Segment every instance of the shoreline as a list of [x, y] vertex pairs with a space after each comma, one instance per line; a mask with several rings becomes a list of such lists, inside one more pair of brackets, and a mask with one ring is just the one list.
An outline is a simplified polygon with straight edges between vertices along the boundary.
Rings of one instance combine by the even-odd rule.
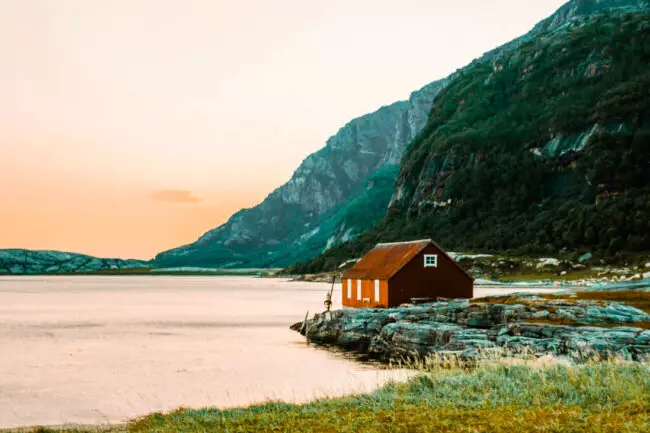
[[553, 293], [516, 293], [469, 299], [458, 299], [419, 305], [406, 305], [390, 309], [344, 309], [318, 314], [304, 321], [293, 324], [289, 328], [305, 336], [307, 341], [327, 347], [331, 346], [385, 362], [408, 360], [420, 360], [432, 357], [470, 362], [531, 354], [537, 357], [554, 356], [577, 362], [596, 357], [604, 360], [615, 357], [637, 361], [650, 360], [650, 286], [640, 285], [632, 288], [576, 290]]
[[[209, 418], [206, 414], [232, 414], [223, 419], [246, 419], [262, 414], [265, 416], [273, 416], [280, 408], [295, 412], [307, 416], [302, 412], [302, 408], [313, 408], [309, 410], [322, 410], [327, 411], [331, 405], [347, 404], [348, 401], [366, 401], [376, 395], [384, 393], [387, 389], [390, 390], [393, 385], [388, 384], [376, 391], [368, 392], [362, 391], [349, 396], [322, 399], [318, 398], [302, 404], [282, 403], [272, 402], [264, 404], [252, 404], [230, 408], [220, 409], [212, 408], [203, 410], [197, 407], [196, 410], [188, 409], [178, 409], [162, 414], [154, 412], [146, 414], [139, 418], [130, 419], [129, 421], [115, 424], [72, 424], [74, 423], [46, 426], [37, 425], [7, 428], [0, 428], [0, 433], [37, 432], [45, 433], [50, 432], [80, 433], [103, 432], [113, 433], [130, 431], [141, 432], [161, 431], [162, 432], [174, 431], [170, 426], [174, 426], [178, 422], [189, 422], [195, 419], [203, 420]], [[529, 293], [516, 295], [510, 294], [511, 295], [496, 296], [481, 300], [480, 304], [492, 305], [491, 311], [478, 309], [470, 300], [468, 306], [471, 310], [463, 317], [469, 320], [472, 312], [471, 319], [476, 326], [466, 328], [472, 330], [481, 330], [487, 321], [493, 320], [497, 315], [493, 308], [502, 309], [501, 313], [507, 316], [510, 312], [518, 310], [516, 306], [523, 301], [526, 303], [532, 303], [541, 302], [535, 298], [542, 298], [546, 302], [556, 302], [556, 304], [549, 304], [547, 307], [563, 309], [564, 308], [576, 308], [576, 304], [579, 306], [583, 299], [575, 299], [570, 303], [573, 305], [557, 304], [557, 302], [566, 301], [556, 297], [561, 296], [570, 297], [575, 295], [573, 288], [563, 294], [551, 293], [549, 292], [557, 292], [558, 287], [542, 287], [538, 288], [529, 285], [521, 288], [524, 290], [534, 290], [538, 293]], [[545, 358], [543, 356], [537, 359], [542, 365], [548, 361], [550, 365], [539, 366], [535, 365], [536, 361], [524, 361], [526, 365], [536, 368], [548, 368], [552, 369], [556, 366], [559, 368], [583, 368], [578, 364], [574, 363], [567, 358], [561, 356], [556, 358]], [[401, 335], [403, 337], [411, 337], [410, 342], [416, 341], [420, 336], [418, 327], [428, 313], [420, 311], [418, 320], [414, 320], [403, 329], [407, 332], [400, 334], [401, 330], [393, 334], [393, 341]], [[363, 364], [375, 363], [379, 362], [376, 358], [366, 359], [364, 355], [356, 351], [346, 348], [334, 345], [336, 351], [347, 357]], [[465, 360], [458, 356], [452, 362], [456, 362], [456, 367], [462, 366], [471, 368], [467, 370], [460, 370], [457, 375], [459, 380], [473, 374], [473, 372], [477, 365], [472, 362], [464, 364], [457, 362], [459, 360], [464, 362]], [[556, 325], [548, 323], [539, 328], [532, 327], [519, 333], [521, 338], [523, 333], [533, 331], [542, 333], [550, 329], [558, 329], [564, 332], [568, 329], [567, 325]], [[495, 365], [507, 367], [509, 366], [518, 367], [521, 358], [513, 357], [515, 358], [499, 358], [490, 360]], [[606, 308], [611, 305], [615, 305], [619, 301], [602, 300], [594, 301], [594, 307], [599, 307]], [[596, 293], [600, 296], [615, 296], [616, 290], [588, 290], [587, 293]], [[469, 335], [470, 339], [465, 341], [479, 342], [478, 346], [481, 346], [481, 338], [476, 338], [491, 331], [485, 333], [473, 334]], [[416, 370], [429, 368], [426, 364], [415, 364], [406, 367]], [[456, 322], [444, 322], [445, 326], [459, 325], [458, 318], [463, 314], [456, 314], [455, 318]], [[316, 344], [316, 341], [310, 340], [318, 348], [323, 347], [330, 351], [332, 346]], [[416, 379], [410, 379], [406, 382], [413, 385], [407, 386], [416, 386], [420, 382]], [[359, 310], [344, 310], [349, 311], [355, 314], [362, 314], [369, 311]], [[633, 283], [618, 283], [615, 285], [621, 289], [626, 289], [625, 284], [629, 285]], [[498, 289], [503, 286], [490, 284], [482, 287]], [[590, 320], [596, 317], [592, 313], [592, 316], [577, 317], [583, 321], [583, 319]], [[356, 332], [354, 328], [349, 328], [347, 338]], [[646, 297], [650, 298], [650, 292], [646, 291], [638, 291]], [[559, 318], [549, 313], [548, 320], [555, 320]], [[385, 311], [399, 314], [399, 308]], [[407, 307], [405, 308], [423, 309], [428, 307], [427, 306]], [[635, 283], [637, 286], [650, 283], [649, 281]], [[416, 371], [417, 375], [428, 374], [421, 371]], [[427, 330], [434, 333], [438, 330], [430, 328]], [[514, 326], [513, 322], [508, 322], [506, 326]], [[392, 367], [385, 363], [381, 365], [385, 365], [387, 369]], [[495, 325], [501, 326], [505, 324], [499, 322]], [[629, 328], [629, 326], [619, 326], [618, 328]], [[612, 329], [616, 332], [617, 328], [603, 328], [604, 329]], [[633, 364], [646, 365], [635, 361]], [[629, 290], [619, 290], [619, 292], [628, 292]], [[505, 287], [512, 288], [512, 285], [505, 285]], [[543, 310], [537, 305], [536, 310]], [[402, 342], [410, 339], [408, 338], [403, 338]], [[508, 338], [517, 336], [514, 335], [508, 335]], [[252, 428], [248, 431], [258, 431]], [[414, 334], [407, 334], [413, 330]], [[634, 331], [635, 335], [641, 333]], [[133, 431], [132, 426], [137, 426]], [[631, 331], [626, 331], [622, 334], [628, 333]], [[417, 398], [416, 394], [411, 398]], [[604, 361], [603, 365], [609, 364]], [[194, 432], [190, 428], [188, 431]], [[489, 314], [482, 315], [484, 312]], [[568, 289], [563, 287], [559, 289]], [[409, 319], [407, 316], [403, 319]], [[529, 326], [528, 323], [523, 326]], [[220, 419], [224, 417], [219, 415]], [[588, 326], [584, 328], [592, 328]], [[156, 423], [164, 423], [164, 425]], [[638, 323], [638, 321], [631, 323]]]
[[601, 362], [582, 365], [548, 364], [490, 364], [467, 370], [456, 367], [434, 370], [422, 367], [418, 375], [404, 383], [391, 383], [372, 393], [361, 393], [345, 397], [317, 399], [306, 404], [293, 404], [270, 401], [266, 403], [224, 410], [212, 407], [191, 409], [181, 408], [165, 413], [156, 412], [131, 420], [127, 424], [98, 426], [74, 424], [47, 427], [39, 426], [0, 430], [4, 433], [30, 432], [35, 433], [120, 433], [124, 432], [141, 433], [203, 433], [207, 431], [227, 431], [268, 432], [273, 425], [275, 431], [289, 431], [297, 433], [335, 431], [360, 431], [372, 433], [396, 431], [389, 426], [399, 426], [400, 431], [443, 431], [453, 433], [472, 431], [492, 431], [502, 433], [513, 431], [557, 431], [558, 426], [570, 426], [572, 431], [588, 432], [615, 431], [646, 432], [650, 426], [650, 363]]
[[104, 424], [78, 424], [74, 423], [46, 425], [36, 425], [7, 428], [0, 428], [0, 433], [26, 433], [73, 432], [77, 431], [87, 433], [118, 433], [127, 432], [129, 421], [125, 422]]

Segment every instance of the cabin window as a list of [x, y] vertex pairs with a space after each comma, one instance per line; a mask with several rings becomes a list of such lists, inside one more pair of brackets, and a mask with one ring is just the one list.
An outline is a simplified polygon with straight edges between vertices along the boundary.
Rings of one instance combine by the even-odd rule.
[[375, 302], [379, 302], [380, 300], [380, 282], [379, 280], [375, 280], [374, 283], [374, 300]]
[[437, 267], [438, 265], [438, 255], [424, 255], [424, 267]]
[[361, 280], [357, 280], [357, 300], [361, 301], [362, 297], [361, 292], [361, 287], [362, 283]]
[[351, 284], [352, 286], [352, 281], [351, 279], [347, 279], [346, 281], [347, 293], [347, 299], [351, 299], [352, 297], [352, 289]]

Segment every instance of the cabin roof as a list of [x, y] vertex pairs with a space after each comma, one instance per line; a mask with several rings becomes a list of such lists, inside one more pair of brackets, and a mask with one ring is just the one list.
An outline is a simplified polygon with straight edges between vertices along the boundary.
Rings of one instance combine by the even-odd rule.
[[374, 279], [387, 280], [391, 278], [429, 245], [433, 245], [470, 279], [474, 280], [466, 271], [431, 239], [424, 239], [415, 241], [377, 244], [374, 249], [369, 252], [356, 263], [348, 272], [344, 273], [343, 278], [352, 279]]

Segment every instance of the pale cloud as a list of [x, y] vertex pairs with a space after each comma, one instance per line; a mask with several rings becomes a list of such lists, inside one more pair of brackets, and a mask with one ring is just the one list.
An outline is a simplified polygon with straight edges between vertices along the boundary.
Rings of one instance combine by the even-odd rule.
[[151, 196], [154, 200], [163, 202], [188, 204], [195, 203], [202, 201], [202, 199], [194, 195], [191, 191], [181, 190], [162, 190], [154, 192]]

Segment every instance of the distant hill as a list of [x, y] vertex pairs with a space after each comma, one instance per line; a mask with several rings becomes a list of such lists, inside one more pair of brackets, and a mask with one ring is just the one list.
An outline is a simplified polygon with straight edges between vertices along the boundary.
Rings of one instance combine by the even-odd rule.
[[[457, 72], [435, 100], [427, 124], [406, 150], [386, 217], [374, 228], [351, 241], [331, 249], [314, 260], [295, 267], [299, 273], [331, 269], [346, 259], [360, 256], [376, 242], [431, 237], [450, 249], [536, 254], [578, 253], [589, 251], [603, 257], [624, 258], [626, 254], [650, 250], [650, 48], [650, 16], [647, 2], [599, 1], [572, 1], [535, 28], [536, 36], [520, 39], [517, 45], [489, 55]], [[599, 13], [584, 16], [579, 11]], [[627, 7], [610, 9], [607, 5]]]
[[105, 259], [85, 255], [55, 251], [39, 251], [20, 249], [2, 249], [0, 253], [0, 275], [5, 274], [51, 274], [107, 271], [128, 269], [149, 268], [149, 263], [137, 260]]

